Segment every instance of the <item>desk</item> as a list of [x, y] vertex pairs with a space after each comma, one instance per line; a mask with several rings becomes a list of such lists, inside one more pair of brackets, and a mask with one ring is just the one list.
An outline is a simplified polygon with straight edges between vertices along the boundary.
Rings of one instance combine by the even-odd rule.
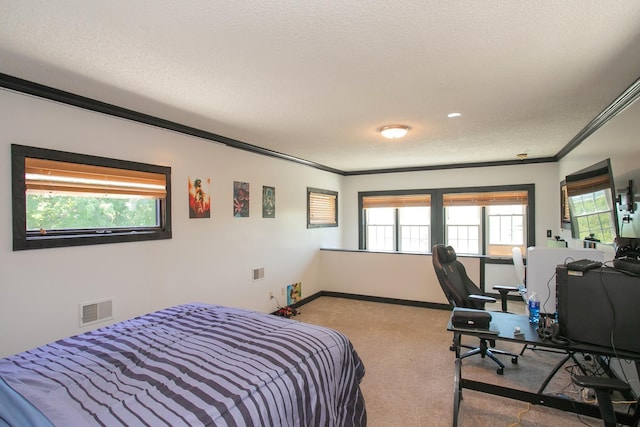
[[[464, 388], [558, 409], [597, 418], [601, 418], [598, 406], [555, 396], [544, 392], [549, 382], [557, 372], [569, 359], [573, 359], [579, 367], [583, 369], [575, 357], [575, 353], [583, 353], [587, 354], [621, 358], [636, 361], [636, 367], [640, 367], [640, 353], [635, 353], [619, 351], [614, 354], [612, 348], [572, 343], [565, 345], [557, 344], [539, 337], [535, 327], [528, 320], [528, 316], [499, 312], [491, 312], [492, 316], [491, 327], [497, 329], [498, 333], [488, 333], [481, 330], [457, 329], [453, 327], [450, 319], [447, 329], [454, 334], [455, 365], [454, 386], [454, 405], [453, 426], [457, 426], [462, 390]], [[559, 351], [566, 354], [553, 368], [535, 393], [518, 389], [462, 378], [461, 339], [462, 335], [472, 336], [489, 340], [508, 341]], [[616, 412], [618, 424], [633, 425], [640, 417], [640, 410], [633, 414]], [[514, 336], [514, 331], [517, 326], [521, 329], [522, 335]], [[508, 375], [507, 369], [504, 375]]]

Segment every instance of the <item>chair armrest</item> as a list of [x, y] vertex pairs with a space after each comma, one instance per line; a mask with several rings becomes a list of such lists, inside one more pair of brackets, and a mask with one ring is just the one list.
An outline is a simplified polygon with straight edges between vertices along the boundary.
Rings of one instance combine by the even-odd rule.
[[501, 300], [501, 308], [503, 312], [507, 312], [507, 294], [510, 292], [517, 292], [519, 291], [518, 287], [512, 286], [497, 285], [493, 286], [493, 290], [498, 290], [500, 294]]
[[595, 390], [607, 390], [626, 391], [630, 390], [630, 386], [626, 382], [613, 378], [589, 376], [582, 376], [572, 375], [572, 379], [573, 383], [581, 387], [591, 388]]
[[519, 288], [516, 286], [511, 286], [499, 285], [495, 285], [497, 286], [493, 286], [493, 289], [500, 291], [515, 292], [519, 292]]
[[468, 299], [471, 300], [484, 303], [495, 303], [497, 300], [495, 298], [482, 295], [478, 295], [472, 294], [467, 296]]
[[630, 386], [626, 383], [617, 379], [604, 377], [584, 376], [571, 375], [572, 382], [579, 386], [594, 389], [596, 396], [601, 417], [605, 426], [617, 426], [616, 419], [616, 414], [612, 402], [610, 392], [614, 390], [624, 392], [629, 390]]

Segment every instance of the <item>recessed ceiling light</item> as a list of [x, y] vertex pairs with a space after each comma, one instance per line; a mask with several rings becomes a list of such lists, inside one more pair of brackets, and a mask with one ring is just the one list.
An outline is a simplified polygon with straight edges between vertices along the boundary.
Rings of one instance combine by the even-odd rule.
[[409, 126], [401, 125], [389, 125], [381, 127], [378, 131], [385, 137], [391, 139], [395, 139], [400, 138], [406, 135], [410, 128]]
[[448, 114], [447, 117], [450, 118], [460, 117], [461, 115], [461, 113], [455, 112]]

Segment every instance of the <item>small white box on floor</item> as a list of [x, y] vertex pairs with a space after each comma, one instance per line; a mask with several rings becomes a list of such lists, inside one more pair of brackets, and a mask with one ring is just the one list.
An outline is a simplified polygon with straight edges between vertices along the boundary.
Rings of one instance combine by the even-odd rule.
[[604, 253], [602, 250], [577, 248], [561, 248], [541, 246], [527, 248], [526, 280], [527, 298], [535, 292], [540, 302], [540, 313], [551, 314], [556, 314], [556, 283], [555, 274], [557, 265], [562, 265], [572, 261], [583, 259], [604, 262]]

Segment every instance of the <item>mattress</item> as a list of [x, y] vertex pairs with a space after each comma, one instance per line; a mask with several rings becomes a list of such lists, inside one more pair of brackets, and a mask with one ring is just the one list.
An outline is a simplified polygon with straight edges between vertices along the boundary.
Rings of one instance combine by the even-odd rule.
[[364, 365], [347, 337], [337, 331], [280, 317], [229, 307], [194, 303], [172, 307], [52, 343], [0, 360], [0, 422], [9, 425], [197, 426], [366, 426], [366, 407], [359, 385], [365, 373]]

